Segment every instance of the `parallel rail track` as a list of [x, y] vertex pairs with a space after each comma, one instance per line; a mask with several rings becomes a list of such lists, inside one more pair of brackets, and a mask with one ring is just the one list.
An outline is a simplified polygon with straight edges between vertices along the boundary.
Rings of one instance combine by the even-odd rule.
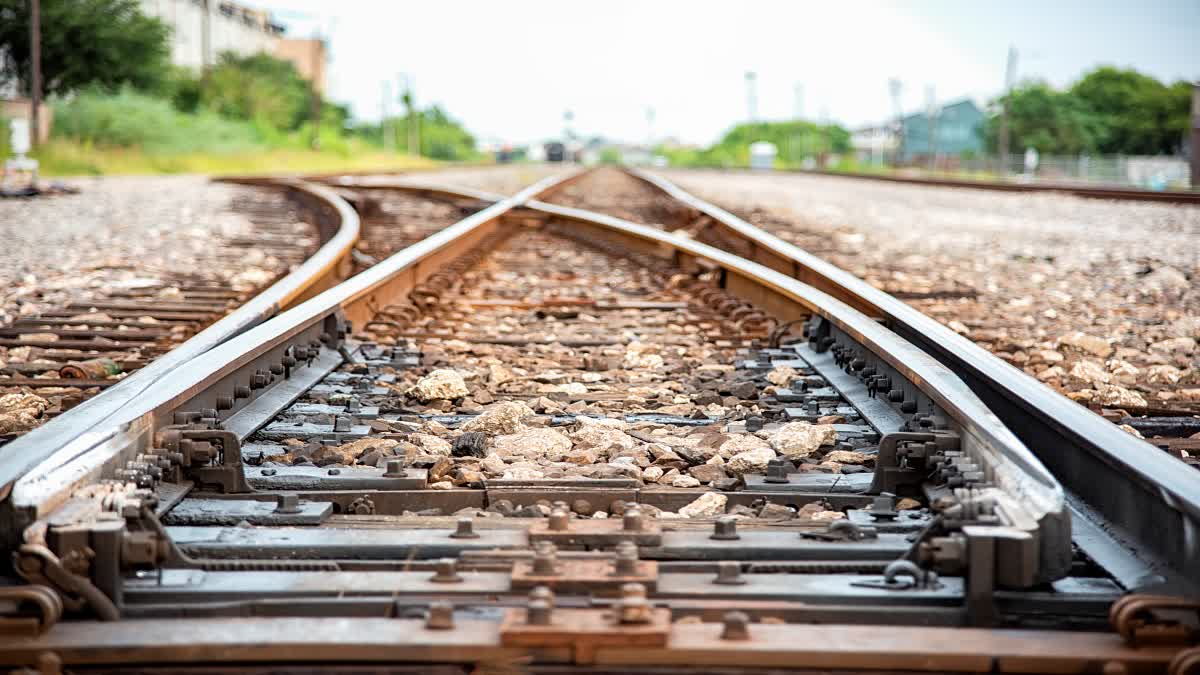
[[[71, 437], [50, 435], [22, 457], [0, 457], [5, 542], [26, 585], [9, 587], [15, 637], [0, 637], [0, 661], [15, 665], [57, 660], [72, 665], [365, 663], [528, 664], [536, 667], [776, 667], [974, 671], [1187, 670], [1200, 558], [1200, 497], [1181, 464], [1070, 402], [888, 295], [650, 174], [636, 176], [672, 197], [691, 221], [687, 236], [541, 200], [580, 176], [550, 179], [509, 198], [433, 186], [338, 183], [366, 211], [375, 195], [420, 190], [487, 206], [277, 316], [230, 335], [171, 368]], [[347, 224], [356, 218], [327, 190], [296, 187], [320, 196]], [[831, 423], [816, 445], [792, 436], [813, 430], [798, 420]], [[446, 370], [486, 371], [467, 388]], [[58, 621], [63, 611], [107, 622]]]

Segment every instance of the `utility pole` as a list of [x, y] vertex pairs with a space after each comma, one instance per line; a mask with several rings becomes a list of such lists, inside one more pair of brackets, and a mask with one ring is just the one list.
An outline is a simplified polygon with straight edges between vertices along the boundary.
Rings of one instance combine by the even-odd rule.
[[1017, 51], [1014, 45], [1009, 47], [1005, 75], [1005, 81], [999, 125], [997, 150], [999, 165], [999, 173], [1002, 177], [1007, 174], [1009, 147], [1010, 140], [1009, 135], [1009, 100], [1014, 84], [1017, 62]]
[[891, 78], [889, 81], [889, 89], [892, 101], [895, 118], [894, 129], [896, 144], [893, 157], [893, 166], [898, 166], [901, 162], [903, 155], [904, 141], [903, 114], [901, 100], [903, 85], [901, 81], [897, 78]]
[[31, 139], [31, 146], [36, 148], [40, 139], [40, 109], [42, 93], [41, 52], [41, 29], [40, 0], [30, 0], [31, 4], [30, 30], [31, 66], [30, 100], [31, 104], [30, 119], [32, 128]]
[[394, 120], [390, 119], [391, 86], [389, 81], [383, 80], [381, 83], [382, 87], [381, 108], [381, 140], [386, 152], [391, 153], [395, 151], [395, 147], [396, 137]]
[[1193, 189], [1200, 188], [1200, 81], [1193, 83], [1192, 108], [1190, 154], [1190, 184]]
[[754, 122], [758, 121], [757, 98], [756, 75], [755, 71], [747, 71], [745, 74], [745, 79], [747, 98], [749, 121]]
[[322, 98], [319, 86], [319, 81], [323, 68], [324, 45], [321, 35], [318, 31], [314, 34], [310, 64], [311, 72], [311, 97], [312, 137], [311, 146], [313, 150], [320, 150], [320, 140], [319, 135], [321, 123], [322, 105]]
[[937, 147], [936, 132], [936, 120], [937, 116], [936, 97], [934, 85], [927, 85], [926, 94], [929, 165], [930, 170], [936, 170]]
[[201, 69], [202, 79], [207, 83], [211, 62], [211, 13], [210, 0], [202, 0], [201, 41]]
[[802, 83], [796, 82], [793, 87], [793, 115], [794, 119], [799, 120], [803, 119], [804, 88]]
[[649, 150], [652, 152], [655, 144], [655, 131], [656, 111], [653, 106], [647, 106], [645, 112], [648, 132], [647, 145]]
[[407, 135], [406, 148], [409, 155], [420, 155], [420, 144], [417, 115], [415, 109], [415, 99], [413, 83], [414, 79], [411, 75], [402, 74], [403, 88], [402, 100], [406, 107], [407, 117]]

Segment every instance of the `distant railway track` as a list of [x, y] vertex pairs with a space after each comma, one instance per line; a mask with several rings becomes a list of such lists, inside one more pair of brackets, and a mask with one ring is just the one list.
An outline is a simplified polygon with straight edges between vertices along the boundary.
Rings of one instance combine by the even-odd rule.
[[1086, 198], [1183, 204], [1200, 204], [1200, 190], [1155, 190], [1065, 182], [1047, 182], [991, 181], [931, 176], [925, 177], [814, 170], [789, 170], [788, 172], [822, 176], [881, 181], [941, 187], [966, 188], [1010, 192], [1040, 192], [1063, 193]]
[[[24, 583], [6, 589], [24, 635], [0, 637], [0, 662], [17, 666], [56, 661], [69, 666], [432, 663], [460, 669], [511, 661], [566, 671], [581, 668], [934, 670], [939, 672], [1085, 670], [1185, 672], [1198, 657], [1190, 631], [1200, 578], [1200, 490], [1181, 463], [1132, 437], [877, 289], [649, 173], [632, 174], [662, 194], [648, 226], [589, 211], [587, 173], [549, 179], [508, 198], [441, 186], [331, 180], [369, 219], [388, 212], [389, 194], [436, 195], [477, 211], [442, 229], [376, 234], [385, 248], [357, 255], [362, 272], [175, 365], [100, 418], [77, 417], [74, 436], [44, 428], [19, 440], [21, 453], [0, 454], [5, 544]], [[345, 228], [358, 219], [329, 189], [299, 188], [318, 195]]]

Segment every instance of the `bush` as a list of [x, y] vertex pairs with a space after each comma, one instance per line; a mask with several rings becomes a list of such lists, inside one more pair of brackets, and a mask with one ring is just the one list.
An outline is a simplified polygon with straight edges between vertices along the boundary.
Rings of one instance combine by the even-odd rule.
[[252, 124], [228, 120], [210, 112], [184, 113], [175, 109], [170, 102], [125, 88], [114, 94], [107, 94], [97, 91], [87, 91], [70, 100], [55, 103], [54, 134], [103, 147], [134, 147], [155, 153], [182, 153], [198, 151], [229, 152], [253, 149], [265, 145]]

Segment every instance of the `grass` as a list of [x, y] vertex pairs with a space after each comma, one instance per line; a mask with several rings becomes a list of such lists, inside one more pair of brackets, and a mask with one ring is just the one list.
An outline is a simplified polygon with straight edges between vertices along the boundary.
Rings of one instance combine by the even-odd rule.
[[227, 152], [202, 152], [196, 151], [177, 153], [150, 152], [140, 148], [98, 147], [89, 143], [58, 138], [39, 148], [34, 155], [39, 161], [41, 175], [48, 177], [63, 177], [87, 175], [127, 175], [188, 173], [211, 174], [266, 174], [319, 173], [345, 171], [376, 171], [407, 170], [433, 167], [440, 164], [430, 159], [385, 152], [369, 147], [353, 147], [345, 152], [281, 149], [243, 150]]

